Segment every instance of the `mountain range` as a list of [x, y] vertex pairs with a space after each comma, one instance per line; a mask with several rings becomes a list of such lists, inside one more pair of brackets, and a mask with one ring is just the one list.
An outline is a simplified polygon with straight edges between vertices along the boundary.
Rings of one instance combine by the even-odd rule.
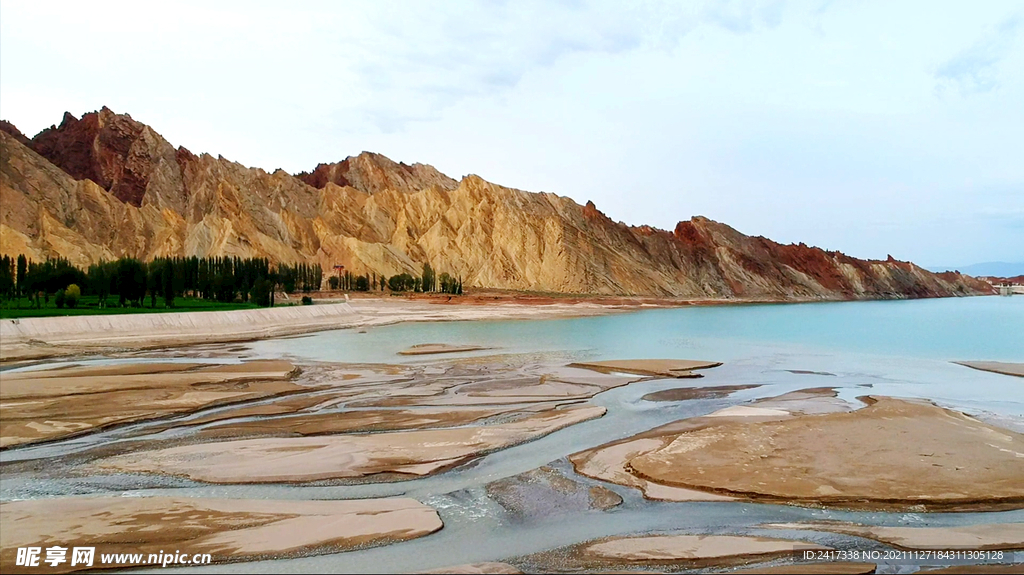
[[29, 139], [9, 122], [0, 121], [0, 251], [39, 259], [60, 254], [80, 266], [116, 257], [209, 256], [267, 257], [276, 262], [317, 261], [327, 270], [338, 264], [357, 274], [419, 274], [424, 263], [463, 279], [465, 286], [566, 293], [641, 295], [694, 298], [831, 299], [930, 297], [992, 293], [989, 284], [955, 272], [933, 273], [911, 263], [894, 260], [863, 260], [801, 244], [783, 245], [762, 237], [749, 237], [724, 224], [699, 216], [679, 222], [672, 231], [612, 221], [591, 202], [581, 206], [570, 198], [503, 187], [471, 174], [457, 181], [428, 165], [396, 163], [381, 155], [367, 152], [298, 174], [247, 167], [227, 159], [174, 147], [151, 127], [105, 108], [78, 118], [66, 112], [62, 121]]

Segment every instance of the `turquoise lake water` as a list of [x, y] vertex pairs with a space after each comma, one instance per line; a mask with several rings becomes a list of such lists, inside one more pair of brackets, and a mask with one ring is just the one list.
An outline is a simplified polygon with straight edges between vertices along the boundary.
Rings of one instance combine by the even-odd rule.
[[1024, 361], [1024, 296], [911, 300], [681, 307], [572, 319], [408, 323], [372, 328], [363, 334], [351, 329], [323, 332], [305, 337], [258, 342], [252, 346], [258, 351], [317, 360], [355, 362], [403, 362], [396, 352], [419, 343], [461, 343], [485, 345], [502, 352], [573, 351], [618, 358], [696, 357], [725, 361], [743, 359], [773, 351], [820, 353], [862, 354], [946, 360], [987, 360]]

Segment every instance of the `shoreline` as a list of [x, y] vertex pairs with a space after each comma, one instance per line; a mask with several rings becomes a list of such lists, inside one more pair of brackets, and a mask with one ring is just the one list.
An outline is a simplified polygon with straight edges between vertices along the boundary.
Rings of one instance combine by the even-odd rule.
[[605, 306], [587, 303], [531, 305], [474, 305], [442, 306], [427, 302], [382, 298], [355, 298], [349, 304], [341, 300], [317, 305], [267, 308], [263, 309], [159, 314], [118, 314], [99, 316], [71, 316], [0, 320], [0, 364], [41, 360], [75, 355], [189, 346], [198, 344], [235, 343], [340, 329], [373, 327], [413, 321], [447, 321], [525, 319], [548, 319], [593, 316], [632, 310], [619, 306]]
[[406, 322], [526, 319], [555, 319], [592, 316], [652, 309], [693, 306], [786, 304], [879, 300], [803, 298], [750, 298], [679, 299], [642, 296], [608, 296], [479, 290], [466, 295], [451, 297], [439, 294], [407, 294], [400, 296], [383, 296], [358, 293], [347, 302], [336, 292], [326, 292], [332, 297], [318, 297], [312, 306], [289, 306], [244, 310], [78, 316], [60, 316], [0, 320], [0, 365], [80, 355], [189, 346], [199, 344], [236, 343], [341, 329], [382, 326]]

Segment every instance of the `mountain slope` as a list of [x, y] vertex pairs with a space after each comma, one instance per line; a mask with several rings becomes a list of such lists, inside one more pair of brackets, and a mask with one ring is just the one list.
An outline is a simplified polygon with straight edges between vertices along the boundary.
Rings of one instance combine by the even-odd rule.
[[691, 297], [825, 298], [923, 297], [990, 293], [988, 285], [955, 273], [933, 274], [907, 262], [861, 260], [803, 245], [781, 245], [764, 238], [746, 236], [725, 225], [699, 216], [679, 223], [672, 232], [612, 222], [591, 203], [581, 206], [568, 198], [501, 187], [471, 175], [457, 182], [425, 164], [399, 164], [377, 154], [365, 153], [294, 176], [280, 170], [272, 173], [173, 146], [147, 126], [105, 108], [77, 119], [66, 113], [60, 126], [51, 127], [29, 140], [8, 123], [0, 123], [0, 242], [5, 253], [25, 252], [36, 259], [60, 253], [80, 265], [125, 255], [146, 259], [170, 255], [265, 257], [281, 262], [318, 260], [326, 269], [340, 263], [353, 273], [418, 274], [427, 261], [437, 270], [463, 277], [466, 286], [578, 293], [627, 294]]

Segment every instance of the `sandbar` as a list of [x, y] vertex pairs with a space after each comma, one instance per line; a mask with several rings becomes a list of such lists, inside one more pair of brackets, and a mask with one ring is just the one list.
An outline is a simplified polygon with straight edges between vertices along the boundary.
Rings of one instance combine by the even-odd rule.
[[837, 399], [835, 390], [829, 388], [813, 388], [758, 400], [749, 405], [730, 406], [703, 416], [679, 420], [626, 438], [570, 455], [569, 459], [578, 473], [593, 478], [639, 489], [646, 499], [678, 502], [697, 501], [731, 501], [737, 499], [727, 494], [668, 485], [634, 474], [629, 462], [637, 457], [666, 447], [681, 433], [694, 431], [728, 421], [743, 422], [758, 422], [773, 421], [790, 417], [795, 413], [811, 412], [818, 413], [853, 409], [851, 405]]
[[454, 409], [432, 408], [416, 408], [418, 409], [362, 410], [304, 414], [262, 419], [255, 421], [232, 422], [211, 424], [198, 432], [198, 436], [210, 438], [265, 436], [287, 437], [292, 436], [311, 436], [344, 433], [451, 427], [468, 424], [481, 419], [509, 412], [510, 408], [470, 408]]
[[993, 361], [958, 361], [954, 363], [975, 369], [985, 371], [1011, 376], [1024, 377], [1024, 363], [999, 362]]
[[722, 398], [727, 396], [736, 391], [761, 387], [756, 385], [715, 386], [717, 387], [689, 387], [668, 389], [656, 392], [648, 393], [641, 398], [646, 401], [680, 401], [698, 399], [707, 399]]
[[98, 460], [91, 465], [96, 469], [105, 471], [151, 473], [186, 476], [194, 480], [215, 483], [303, 482], [361, 477], [384, 473], [424, 476], [448, 469], [490, 452], [533, 440], [568, 426], [604, 415], [605, 407], [587, 406], [545, 411], [510, 423], [442, 429], [365, 434], [354, 434], [288, 438], [261, 438], [198, 444], [125, 454]]
[[791, 554], [795, 551], [812, 550], [828, 550], [829, 548], [812, 543], [796, 540], [748, 536], [714, 535], [645, 535], [641, 536], [614, 536], [543, 553], [533, 556], [541, 563], [568, 564], [580, 569], [591, 569], [604, 566], [625, 565], [633, 566], [648, 565], [684, 564], [688, 567], [724, 566], [747, 563]]
[[871, 539], [903, 549], [916, 550], [970, 549], [977, 550], [999, 550], [1024, 549], [1024, 523], [983, 524], [953, 527], [896, 527], [863, 525], [847, 523], [789, 523], [767, 525], [776, 528], [827, 531]]
[[724, 418], [721, 424], [679, 434], [666, 446], [630, 459], [629, 470], [642, 478], [669, 485], [758, 500], [869, 509], [978, 510], [1024, 508], [1024, 435], [991, 426], [955, 411], [944, 409], [922, 400], [902, 400], [886, 397], [861, 398], [872, 405], [856, 411], [787, 417], [778, 420], [753, 423]]
[[719, 362], [713, 362], [694, 360], [664, 359], [639, 359], [637, 360], [614, 360], [590, 362], [578, 362], [570, 364], [570, 367], [584, 368], [606, 373], [617, 372], [652, 376], [677, 378], [702, 377], [701, 375], [693, 372], [693, 370], [712, 368], [723, 365]]
[[431, 344], [419, 344], [398, 352], [399, 355], [426, 355], [465, 352], [489, 349], [485, 347], [474, 345], [456, 345], [440, 343], [433, 343]]
[[[4, 572], [14, 572], [17, 547], [58, 545], [69, 548], [78, 545], [96, 547], [96, 561], [103, 553], [142, 553], [146, 562], [149, 553], [182, 551], [190, 554], [209, 553], [215, 563], [341, 551], [417, 538], [439, 530], [443, 525], [435, 510], [409, 498], [316, 501], [150, 497], [90, 497], [42, 499], [0, 503], [0, 516], [5, 527], [0, 532], [0, 566]], [[46, 568], [46, 572], [67, 572], [87, 568], [66, 562], [55, 569]]]
[[312, 390], [289, 381], [298, 370], [290, 362], [275, 360], [259, 360], [235, 364], [146, 363], [89, 367], [77, 366], [55, 369], [34, 370], [3, 374], [0, 390], [0, 448], [67, 437], [114, 425], [140, 421], [230, 403]]

